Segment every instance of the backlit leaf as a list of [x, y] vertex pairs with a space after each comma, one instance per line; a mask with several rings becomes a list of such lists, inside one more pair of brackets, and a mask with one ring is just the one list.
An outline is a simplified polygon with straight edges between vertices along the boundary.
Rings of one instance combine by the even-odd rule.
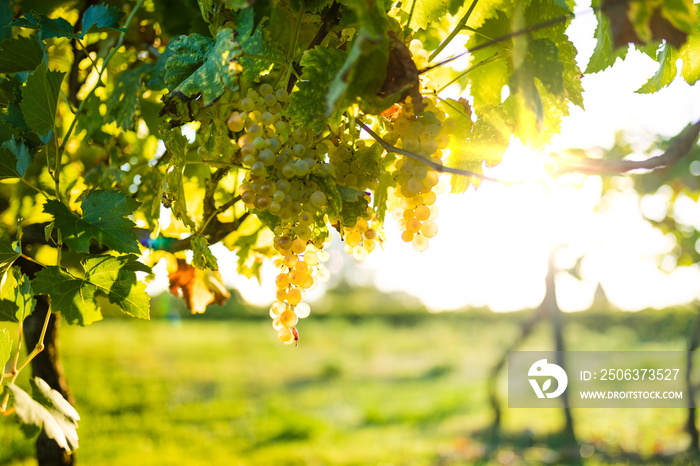
[[199, 234], [191, 236], [191, 243], [193, 254], [193, 265], [199, 269], [203, 269], [218, 270], [218, 265], [216, 257], [212, 253], [205, 238]]
[[193, 314], [206, 312], [205, 311], [209, 304], [223, 304], [230, 296], [230, 294], [223, 285], [219, 273], [208, 270], [201, 270], [194, 267], [181, 260], [178, 260], [178, 270], [169, 275], [170, 287], [170, 291], [177, 296], [182, 296], [186, 304]]
[[144, 319], [149, 319], [149, 307], [150, 299], [146, 291], [146, 284], [137, 278], [136, 271], [148, 272], [150, 269], [136, 260], [137, 256], [133, 255], [119, 256], [98, 255], [86, 258], [82, 263], [86, 273], [86, 280], [96, 287], [96, 292], [106, 295], [110, 302], [117, 305], [128, 315]]
[[24, 431], [28, 436], [32, 436], [43, 429], [47, 436], [55, 441], [63, 449], [71, 451], [78, 447], [77, 421], [80, 419], [77, 413], [58, 392], [53, 391], [42, 379], [36, 378], [33, 381], [34, 396], [42, 402], [33, 399], [23, 390], [14, 384], [7, 384], [7, 391], [11, 394], [12, 404]]
[[7, 362], [10, 358], [13, 345], [13, 342], [8, 330], [4, 328], [0, 330], [0, 371], [4, 371], [4, 367]]
[[298, 90], [290, 95], [290, 104], [287, 110], [288, 115], [303, 126], [307, 126], [319, 133], [330, 121], [337, 121], [343, 109], [334, 110], [326, 117], [327, 106], [326, 97], [335, 76], [342, 66], [345, 59], [345, 53], [340, 50], [331, 49], [320, 47], [316, 47], [305, 52], [301, 60], [301, 64], [303, 72], [300, 80], [297, 84]]
[[139, 253], [138, 243], [134, 230], [135, 224], [126, 217], [132, 214], [140, 204], [133, 199], [117, 191], [98, 190], [87, 193], [81, 204], [82, 215], [78, 215], [70, 210], [61, 202], [54, 200], [47, 201], [44, 207], [44, 211], [53, 215], [56, 228], [61, 232], [64, 243], [68, 245], [73, 251], [88, 253], [92, 239], [114, 251], [126, 253]]
[[243, 68], [242, 76], [251, 81], [257, 80], [261, 75], [269, 71], [274, 61], [283, 61], [284, 57], [275, 44], [271, 42], [268, 36], [268, 32], [265, 28], [265, 22], [255, 28], [254, 19], [255, 13], [253, 9], [246, 9], [237, 14], [237, 40], [244, 54], [261, 58], [250, 58], [242, 57], [238, 60]]
[[659, 67], [656, 73], [639, 89], [636, 92], [644, 94], [656, 92], [671, 83], [675, 78], [677, 74], [677, 68], [676, 63], [678, 56], [678, 52], [667, 42], [660, 51], [658, 57]]
[[82, 326], [89, 325], [96, 321], [102, 320], [102, 315], [95, 301], [96, 286], [88, 281], [75, 277], [56, 266], [48, 266], [36, 274], [35, 278], [32, 282], [35, 293], [50, 296], [51, 312], [59, 312], [69, 324], [77, 324]]
[[[223, 28], [218, 31], [216, 42], [206, 56], [206, 60], [173, 89], [170, 83], [174, 79], [170, 69], [178, 69], [182, 75], [182, 62], [189, 49], [186, 45], [191, 41], [184, 41], [179, 51], [169, 58], [166, 65], [167, 70], [166, 81], [171, 92], [163, 98], [166, 102], [176, 98], [182, 101], [187, 101], [201, 96], [202, 105], [208, 106], [215, 102], [226, 90], [235, 91], [239, 89], [238, 76], [243, 70], [237, 59], [242, 55], [238, 42], [234, 40], [232, 29]], [[201, 43], [197, 42], [195, 53], [201, 53]]]
[[22, 322], [33, 312], [36, 302], [34, 298], [29, 278], [20, 271], [18, 267], [14, 267], [5, 279], [5, 283], [0, 294], [0, 321], [18, 322]]

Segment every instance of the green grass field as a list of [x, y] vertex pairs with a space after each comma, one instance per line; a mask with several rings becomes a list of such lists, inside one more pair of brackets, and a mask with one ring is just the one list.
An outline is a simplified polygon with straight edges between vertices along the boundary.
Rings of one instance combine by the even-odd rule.
[[[556, 434], [564, 424], [561, 410], [504, 409], [503, 434], [497, 444], [487, 431], [491, 420], [485, 385], [487, 372], [518, 331], [517, 325], [504, 317], [492, 322], [452, 316], [430, 316], [399, 325], [386, 319], [326, 320], [309, 319], [301, 324], [302, 340], [298, 348], [281, 345], [266, 321], [142, 321], [108, 320], [87, 328], [61, 327], [61, 353], [80, 416], [78, 461], [84, 465], [308, 465], [535, 464], [562, 464], [563, 458]], [[684, 430], [685, 410], [631, 409], [627, 410], [581, 409], [573, 411], [585, 464], [629, 464], [669, 462], [687, 465], [690, 459], [683, 453], [690, 441]], [[599, 333], [575, 324], [567, 327], [569, 349], [683, 350], [684, 338], [642, 341], [632, 330], [617, 325]], [[0, 464], [33, 465], [33, 440], [27, 440], [14, 423], [0, 422]], [[551, 349], [550, 329], [546, 326], [528, 340], [522, 349]], [[504, 404], [506, 379], [500, 379]]]

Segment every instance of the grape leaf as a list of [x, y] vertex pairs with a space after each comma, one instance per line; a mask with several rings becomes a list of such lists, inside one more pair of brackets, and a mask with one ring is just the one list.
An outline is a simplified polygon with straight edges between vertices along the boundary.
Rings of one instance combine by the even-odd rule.
[[164, 185], [163, 189], [164, 197], [170, 200], [173, 215], [180, 220], [187, 226], [193, 230], [197, 227], [187, 212], [187, 206], [183, 183], [183, 173], [186, 163], [186, 154], [188, 143], [187, 139], [177, 130], [166, 132], [164, 140], [167, 149], [171, 156], [170, 165], [166, 172]]
[[368, 200], [363, 196], [354, 201], [343, 201], [341, 214], [343, 227], [351, 227], [355, 225], [358, 217], [363, 217], [367, 214]]
[[[377, 2], [373, 0], [345, 0], [343, 3], [353, 9], [361, 27], [343, 64], [331, 83], [327, 96], [326, 116], [334, 115], [338, 110], [342, 110], [359, 99], [361, 103], [365, 103], [375, 107], [378, 96], [384, 82], [389, 55], [390, 40], [388, 34], [388, 21], [382, 2]], [[383, 110], [372, 107], [372, 111]]]
[[119, 305], [123, 312], [131, 316], [149, 320], [149, 305], [150, 299], [146, 291], [146, 284], [142, 281], [137, 279], [136, 271], [150, 272], [149, 268], [137, 261], [137, 256], [133, 255], [120, 256], [98, 255], [86, 258], [82, 263], [86, 273], [85, 280], [96, 286], [96, 292], [106, 295], [110, 302]]
[[35, 70], [34, 69], [43, 61], [44, 53], [41, 43], [34, 38], [19, 37], [3, 40], [0, 44], [0, 73], [15, 73]]
[[8, 1], [0, 2], [0, 42], [12, 36], [12, 31], [10, 25], [13, 16], [13, 12]]
[[240, 57], [239, 61], [243, 69], [242, 75], [246, 80], [251, 81], [257, 80], [261, 75], [269, 71], [274, 61], [283, 61], [283, 56], [275, 44], [270, 41], [267, 30], [264, 27], [264, 21], [262, 27], [255, 27], [254, 20], [255, 13], [253, 9], [245, 9], [236, 15], [237, 21], [237, 40], [244, 54], [251, 56], [261, 57], [265, 59]]
[[10, 356], [12, 353], [12, 338], [6, 328], [2, 328], [4, 329], [0, 329], [0, 374], [5, 372], [5, 364], [10, 360]]
[[[227, 90], [234, 92], [239, 89], [238, 76], [243, 69], [237, 60], [242, 54], [238, 42], [234, 40], [233, 31], [227, 28], [221, 28], [217, 34], [216, 42], [213, 47], [208, 53], [205, 61], [174, 88], [169, 84], [170, 92], [163, 98], [167, 105], [176, 97], [181, 101], [186, 102], [200, 96], [202, 105], [206, 107], [214, 103]], [[170, 69], [176, 69], [182, 73], [183, 54], [187, 53], [185, 48], [169, 58], [166, 64], [166, 83], [174, 79]]]
[[13, 26], [35, 29], [39, 29], [39, 39], [44, 40], [52, 38], [83, 38], [82, 34], [73, 32], [73, 26], [67, 21], [60, 17], [52, 19], [40, 14], [31, 12], [13, 21]]
[[[537, 31], [533, 32], [529, 47], [530, 62], [535, 75], [555, 98], [565, 98], [583, 109], [583, 104], [581, 78], [582, 74], [576, 61], [577, 50], [565, 32], [569, 22], [568, 20]], [[549, 0], [532, 0], [525, 11], [526, 25], [539, 24], [549, 21], [553, 21], [563, 17], [567, 14], [567, 8], [562, 7], [560, 3]], [[564, 94], [557, 83], [552, 88], [551, 79], [563, 81]], [[540, 73], [535, 71], [543, 66]], [[569, 115], [567, 110], [563, 115]], [[541, 51], [541, 47], [547, 47]], [[556, 49], [556, 54], [552, 49]]]
[[[473, 124], [468, 114], [461, 111], [459, 102], [447, 99], [444, 108], [452, 118], [456, 119], [458, 130], [454, 136], [454, 140], [450, 145], [451, 149], [450, 154], [446, 161], [447, 165], [481, 174], [483, 173], [482, 165], [493, 166], [500, 162], [509, 143], [513, 128], [506, 111], [501, 106], [491, 106], [483, 107], [479, 112], [477, 121]], [[451, 179], [451, 188], [453, 193], [463, 193], [471, 184], [478, 188], [481, 182], [478, 178], [453, 175]]]
[[[509, 59], [510, 53], [507, 43], [506, 41], [495, 44], [491, 47], [481, 48], [472, 53], [473, 59], [473, 64], [467, 76], [471, 85], [470, 92], [473, 98], [474, 109], [478, 111], [482, 106], [501, 104], [502, 88], [508, 84], [508, 77], [512, 70], [512, 65]], [[475, 48], [484, 42], [483, 37], [498, 37], [511, 33], [510, 20], [505, 13], [499, 11], [496, 16], [488, 19], [470, 38], [466, 45], [468, 50]]]
[[147, 267], [137, 261], [135, 255], [116, 256], [104, 255], [95, 255], [87, 258], [80, 263], [85, 273], [85, 278], [78, 278], [55, 266], [50, 266], [37, 273], [33, 283], [35, 293], [50, 295], [52, 312], [60, 312], [69, 323], [84, 326], [103, 319], [95, 298], [98, 293], [107, 297], [109, 301], [120, 306], [123, 312], [131, 316], [145, 319], [149, 319], [149, 298], [145, 290], [145, 283], [137, 279], [136, 271], [150, 271]]
[[6, 272], [19, 257], [21, 252], [19, 246], [17, 242], [10, 243], [10, 242], [4, 240], [0, 240], [0, 281], [2, 280]]
[[[630, 22], [633, 28], [628, 37], [625, 33], [616, 39], [616, 44], [623, 45], [627, 42], [637, 42], [646, 43], [663, 40], [677, 48], [681, 47], [686, 41], [688, 33], [692, 32], [693, 27], [697, 24], [697, 18], [692, 0], [677, 0], [673, 1], [654, 0], [642, 2], [632, 2], [627, 5], [626, 17], [623, 17], [624, 6], [609, 7], [602, 10], [608, 15], [612, 22], [613, 32], [617, 30], [627, 33], [626, 24]], [[611, 1], [603, 1], [604, 5]], [[632, 37], [636, 34], [638, 40]], [[616, 23], [621, 23], [618, 28]]]
[[105, 31], [111, 30], [121, 32], [126, 32], [126, 29], [117, 27], [125, 13], [118, 8], [102, 4], [97, 5], [91, 5], [84, 13], [82, 17], [82, 30], [83, 34], [94, 32]]
[[33, 312], [36, 302], [34, 299], [30, 281], [26, 275], [22, 274], [18, 267], [13, 267], [6, 279], [0, 298], [0, 321], [18, 322], [22, 322]]
[[[596, 9], [596, 17], [598, 22], [595, 31], [594, 36], [596, 40], [596, 44], [592, 55], [586, 68], [585, 73], [596, 73], [604, 70], [613, 65], [617, 58], [625, 59], [629, 47], [624, 47], [614, 50], [612, 35], [609, 21], [606, 15], [598, 9]], [[600, 6], [600, 0], [591, 5], [595, 7]]]
[[170, 42], [164, 55], [168, 57], [164, 66], [165, 69], [164, 82], [168, 89], [173, 89], [180, 85], [184, 80], [192, 74], [205, 63], [214, 46], [215, 42], [213, 39], [195, 33], [188, 36], [180, 36]]
[[[317, 13], [324, 9], [332, 4], [334, 0], [308, 0], [303, 3], [304, 10], [313, 13]], [[301, 0], [291, 0], [291, 4], [293, 11], [299, 11], [301, 4]]]
[[372, 206], [374, 209], [374, 215], [381, 225], [384, 223], [384, 217], [386, 216], [387, 202], [389, 198], [389, 187], [394, 185], [394, 179], [389, 172], [383, 172], [379, 177], [379, 183], [374, 191], [374, 203]]
[[695, 33], [689, 36], [687, 41], [678, 53], [683, 62], [681, 74], [688, 84], [693, 85], [700, 79], [700, 27], [697, 27]]
[[81, 204], [82, 215], [78, 216], [58, 200], [48, 200], [44, 207], [44, 211], [53, 215], [55, 220], [55, 226], [61, 233], [64, 242], [74, 251], [88, 253], [91, 239], [95, 239], [99, 243], [117, 252], [130, 253], [138, 253], [139, 249], [134, 229], [135, 224], [126, 217], [134, 212], [141, 203], [117, 191], [96, 190], [86, 194]]
[[366, 192], [343, 186], [337, 185], [336, 188], [340, 195], [341, 201], [353, 202], [357, 201], [359, 197], [365, 195]]
[[328, 200], [328, 206], [330, 207], [331, 213], [339, 214], [342, 208], [342, 197], [334, 178], [326, 172], [320, 170], [320, 172], [310, 175], [309, 179], [317, 183], [321, 189], [326, 195]]
[[3, 328], [4, 329], [0, 329], [0, 371], [4, 372], [4, 367], [7, 362], [10, 358], [13, 344], [11, 337], [7, 329]]
[[667, 41], [660, 51], [658, 57], [659, 67], [655, 74], [640, 88], [635, 92], [643, 94], [653, 93], [658, 91], [672, 82], [675, 78], [677, 74], [677, 69], [676, 62], [678, 57], [678, 53]]
[[[12, 403], [26, 436], [36, 435], [42, 428], [48, 437], [54, 439], [61, 448], [71, 451], [78, 447], [77, 423], [79, 417], [77, 413], [58, 392], [54, 393], [42, 379], [35, 378], [33, 385], [35, 396], [45, 403], [45, 405], [36, 400], [15, 384], [8, 384], [6, 390], [12, 397]], [[59, 398], [64, 402], [58, 402]], [[48, 395], [43, 393], [48, 391]]]
[[170, 292], [177, 296], [182, 296], [192, 313], [204, 313], [209, 304], [223, 304], [230, 297], [230, 293], [226, 289], [221, 282], [220, 275], [216, 272], [198, 269], [188, 264], [182, 260], [178, 260], [178, 267], [177, 271], [169, 274]]
[[154, 63], [147, 63], [138, 66], [119, 75], [114, 85], [114, 89], [112, 93], [106, 101], [107, 117], [119, 127], [128, 130], [133, 129], [137, 112], [140, 107], [139, 95], [142, 88], [142, 76], [146, 75], [155, 67]]
[[193, 254], [193, 265], [199, 269], [203, 269], [218, 270], [218, 265], [216, 257], [211, 252], [205, 238], [199, 234], [191, 236], [191, 243]]
[[445, 17], [447, 13], [454, 15], [465, 2], [462, 0], [409, 0], [402, 2], [401, 8], [407, 15], [411, 15], [411, 22], [410, 26], [415, 29], [419, 28], [427, 30], [430, 24], [438, 22]]
[[321, 132], [329, 122], [338, 122], [343, 109], [334, 110], [326, 117], [327, 104], [326, 97], [335, 76], [342, 66], [345, 59], [345, 53], [339, 50], [322, 47], [316, 47], [305, 52], [301, 59], [302, 73], [301, 78], [297, 85], [298, 90], [290, 94], [290, 103], [286, 114], [301, 125], [308, 127], [317, 132]]
[[69, 324], [77, 324], [83, 326], [91, 324], [102, 319], [102, 315], [95, 301], [96, 285], [65, 272], [59, 266], [48, 266], [36, 274], [35, 278], [32, 283], [35, 293], [49, 295], [51, 299], [51, 312], [60, 312]]
[[15, 140], [13, 135], [9, 140], [3, 143], [0, 147], [0, 180], [14, 178], [19, 178], [23, 177], [32, 160], [29, 149], [22, 140]]
[[22, 89], [22, 99], [20, 106], [26, 124], [40, 135], [45, 135], [53, 128], [54, 124], [58, 97], [62, 80], [65, 73], [57, 71], [50, 71], [45, 61], [28, 76], [26, 84]]

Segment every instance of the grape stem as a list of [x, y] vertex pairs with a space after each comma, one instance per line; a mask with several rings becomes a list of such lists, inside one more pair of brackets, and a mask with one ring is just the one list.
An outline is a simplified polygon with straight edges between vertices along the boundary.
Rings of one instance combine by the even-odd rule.
[[478, 2], [478, 0], [474, 0], [470, 6], [468, 10], [448, 36], [435, 50], [429, 57], [429, 61], [432, 61], [456, 36], [466, 25], [467, 22]]
[[520, 184], [515, 182], [509, 182], [490, 177], [485, 175], [470, 171], [446, 166], [437, 163], [427, 158], [406, 150], [394, 146], [386, 142], [376, 133], [363, 122], [356, 120], [356, 123], [364, 129], [371, 137], [377, 141], [383, 149], [390, 153], [396, 153], [413, 159], [426, 165], [437, 172], [448, 173], [470, 177], [474, 177], [483, 180], [509, 185]]
[[528, 34], [532, 32], [547, 28], [567, 21], [573, 18], [574, 14], [566, 14], [551, 19], [525, 28], [521, 30], [515, 31], [495, 38], [473, 47], [464, 52], [458, 54], [435, 64], [417, 71], [419, 74], [423, 74], [437, 67], [444, 65], [464, 56], [470, 54], [472, 54], [477, 51], [505, 41], [517, 37]]

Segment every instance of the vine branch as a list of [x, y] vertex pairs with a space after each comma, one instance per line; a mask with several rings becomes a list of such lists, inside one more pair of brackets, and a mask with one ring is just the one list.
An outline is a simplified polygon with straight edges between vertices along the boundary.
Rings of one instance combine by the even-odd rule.
[[470, 177], [474, 177], [483, 180], [509, 185], [516, 184], [516, 183], [504, 181], [471, 171], [445, 166], [432, 161], [430, 159], [414, 153], [394, 146], [386, 142], [376, 133], [363, 122], [356, 120], [357, 124], [363, 128], [371, 137], [377, 141], [383, 149], [390, 153], [396, 153], [410, 158], [420, 162], [428, 166], [435, 171], [443, 173], [448, 173]]
[[700, 135], [700, 120], [694, 124], [685, 128], [672, 142], [665, 152], [661, 154], [642, 161], [622, 160], [610, 160], [586, 158], [582, 159], [575, 159], [556, 156], [552, 157], [552, 161], [559, 173], [579, 173], [593, 175], [607, 175], [624, 174], [636, 170], [653, 170], [672, 165], [688, 154]]

